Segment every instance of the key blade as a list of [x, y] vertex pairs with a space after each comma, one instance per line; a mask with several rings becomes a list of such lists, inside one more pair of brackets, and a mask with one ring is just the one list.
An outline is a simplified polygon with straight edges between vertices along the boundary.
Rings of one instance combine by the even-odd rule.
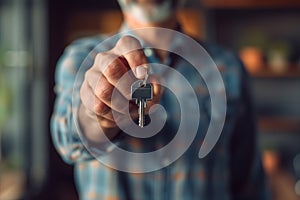
[[142, 98], [140, 101], [139, 99], [139, 106], [138, 104], [139, 108], [139, 114], [138, 112], [139, 116], [139, 125], [142, 129], [143, 128], [145, 123], [144, 119], [145, 121], [144, 112], [144, 108], [145, 102]]

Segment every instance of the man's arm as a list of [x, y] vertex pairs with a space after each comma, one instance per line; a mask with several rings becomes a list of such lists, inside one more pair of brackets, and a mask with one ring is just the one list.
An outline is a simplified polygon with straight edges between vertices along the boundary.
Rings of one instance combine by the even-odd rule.
[[[70, 46], [68, 46], [59, 60], [56, 67], [55, 78], [55, 88], [56, 98], [55, 103], [54, 110], [51, 121], [51, 130], [53, 142], [56, 148], [64, 160], [68, 163], [73, 163], [76, 161], [84, 160], [88, 160], [92, 159], [91, 155], [87, 152], [82, 143], [78, 134], [78, 130], [74, 121], [73, 116], [74, 104], [72, 107], [72, 101], [73, 89], [76, 77], [79, 71], [82, 73], [87, 70], [89, 66], [82, 66], [86, 69], [80, 69], [80, 66], [87, 57], [93, 47], [93, 39], [84, 39], [77, 41], [73, 42]], [[79, 76], [83, 76], [85, 74], [79, 74]]]
[[[100, 156], [108, 151], [112, 149], [111, 144], [107, 139], [116, 139], [120, 132], [115, 119], [128, 120], [127, 110], [126, 106], [130, 99], [130, 85], [137, 79], [143, 79], [147, 69], [141, 65], [147, 64], [147, 59], [142, 50], [141, 44], [137, 39], [130, 36], [122, 36], [110, 50], [96, 51], [86, 45], [73, 45], [67, 50], [58, 63], [56, 78], [57, 97], [55, 109], [52, 120], [52, 134], [56, 147], [66, 161], [71, 162], [92, 158], [82, 144], [89, 147], [87, 149], [97, 152], [96, 156]], [[161, 94], [160, 87], [152, 77], [153, 91], [153, 100], [149, 102], [149, 108], [158, 102]], [[129, 104], [129, 112], [133, 118], [138, 113], [136, 105]], [[127, 75], [121, 84], [118, 85], [119, 80], [131, 69], [135, 77]], [[112, 95], [114, 91], [117, 96], [115, 98], [116, 103], [112, 103]]]

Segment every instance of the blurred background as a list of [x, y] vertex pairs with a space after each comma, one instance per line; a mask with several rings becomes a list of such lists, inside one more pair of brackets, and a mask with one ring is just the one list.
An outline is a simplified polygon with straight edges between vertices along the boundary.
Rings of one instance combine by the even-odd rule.
[[[53, 104], [55, 96], [53, 91], [55, 65], [64, 48], [73, 40], [80, 37], [117, 31], [122, 21], [122, 17], [117, 1], [89, 0], [0, 0], [0, 200], [27, 199], [78, 199], [73, 180], [73, 167], [64, 164], [54, 149], [50, 136], [49, 121], [53, 108]], [[272, 200], [292, 200], [300, 199], [300, 50], [300, 0], [188, 0], [178, 14], [184, 29], [194, 37], [223, 45], [240, 55], [252, 79], [253, 95], [256, 106], [259, 135], [259, 143], [263, 151], [263, 161], [268, 177], [268, 182], [272, 192]]]

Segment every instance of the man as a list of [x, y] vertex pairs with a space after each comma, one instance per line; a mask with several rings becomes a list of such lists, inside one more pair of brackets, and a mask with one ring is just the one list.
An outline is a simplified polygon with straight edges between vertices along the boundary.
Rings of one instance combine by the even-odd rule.
[[[188, 62], [171, 52], [159, 49], [144, 49], [145, 46], [159, 43], [171, 44], [176, 43], [174, 49], [180, 49], [186, 44], [176, 40], [171, 34], [159, 34], [155, 31], [139, 32], [135, 29], [149, 27], [161, 27], [181, 31], [175, 13], [177, 7], [179, 3], [175, 0], [119, 0], [124, 16], [124, 23], [122, 31], [132, 30], [136, 37], [126, 35], [121, 35], [113, 45], [105, 49], [97, 49], [97, 45], [105, 39], [97, 37], [78, 40], [68, 47], [58, 64], [56, 78], [57, 99], [52, 121], [52, 132], [54, 143], [65, 161], [75, 165], [75, 177], [80, 199], [126, 199], [130, 200], [151, 199], [188, 199], [223, 199], [267, 199], [264, 176], [256, 144], [255, 131], [246, 74], [239, 60], [232, 54], [217, 46], [206, 44], [202, 44], [220, 68], [226, 90], [227, 102], [227, 110], [226, 119], [221, 137], [213, 149], [205, 158], [199, 159], [198, 152], [202, 144], [209, 122], [213, 115], [210, 111], [210, 100], [206, 85], [200, 77], [195, 75], [195, 71]], [[110, 153], [114, 151], [111, 147], [112, 142], [125, 150], [140, 153], [153, 152], [170, 143], [175, 137], [174, 135], [179, 126], [178, 117], [186, 112], [178, 110], [178, 102], [174, 99], [174, 95], [166, 88], [161, 86], [163, 82], [176, 84], [178, 80], [160, 70], [151, 70], [150, 62], [162, 63], [167, 65], [179, 72], [188, 80], [196, 91], [201, 114], [201, 121], [196, 113], [189, 113], [192, 117], [188, 120], [191, 125], [200, 123], [195, 140], [181, 157], [173, 162], [159, 158], [151, 160], [146, 163], [126, 159], [109, 157]], [[159, 103], [164, 106], [167, 114], [166, 124], [158, 134], [146, 139], [129, 136], [125, 134], [116, 119], [125, 120], [123, 127], [129, 124], [127, 110], [133, 119], [137, 119], [137, 106], [131, 101], [128, 107], [119, 102], [130, 102], [130, 93], [128, 89], [132, 83], [138, 79], [144, 80], [149, 73], [148, 81], [153, 85], [153, 99], [147, 102], [145, 113], [152, 114], [149, 110], [154, 105]], [[190, 96], [186, 94], [185, 88], [178, 84], [177, 91], [188, 102]], [[162, 162], [163, 166], [154, 170], [142, 170], [158, 162]], [[128, 71], [133, 73], [125, 78], [123, 84], [117, 83]], [[79, 101], [72, 102], [72, 95], [74, 85], [74, 93], [79, 97]], [[105, 164], [106, 160], [114, 160], [113, 165]], [[174, 153], [181, 149], [180, 145], [173, 148]], [[193, 110], [194, 105], [188, 105], [187, 109]], [[118, 170], [120, 166], [127, 166], [122, 170]], [[187, 138], [191, 132], [186, 131]], [[73, 116], [78, 124], [74, 123]]]

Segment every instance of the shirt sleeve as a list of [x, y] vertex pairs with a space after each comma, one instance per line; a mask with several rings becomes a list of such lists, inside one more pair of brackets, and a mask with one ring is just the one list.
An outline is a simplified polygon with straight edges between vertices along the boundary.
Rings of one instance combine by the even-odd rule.
[[[51, 120], [51, 133], [53, 142], [55, 147], [65, 162], [71, 164], [77, 162], [86, 161], [94, 159], [84, 144], [78, 124], [76, 118], [75, 111], [78, 110], [80, 103], [79, 93], [81, 84], [82, 84], [85, 72], [92, 66], [95, 54], [95, 47], [98, 42], [90, 39], [82, 39], [72, 43], [71, 45], [67, 47], [58, 62], [56, 67], [55, 78], [55, 89], [56, 97], [53, 114]], [[107, 152], [111, 147], [108, 145], [103, 145], [103, 149], [97, 149], [98, 155]]]
[[251, 94], [249, 77], [242, 66], [241, 75], [241, 93], [240, 100], [238, 105], [236, 126], [235, 126], [231, 142], [231, 159], [230, 163], [231, 177], [231, 193], [234, 200], [251, 200], [255, 199], [258, 200], [262, 200], [269, 199], [269, 193], [266, 185], [266, 178], [263, 169], [261, 160], [260, 153], [257, 143], [257, 133], [255, 121], [254, 110], [251, 98], [252, 96]]

